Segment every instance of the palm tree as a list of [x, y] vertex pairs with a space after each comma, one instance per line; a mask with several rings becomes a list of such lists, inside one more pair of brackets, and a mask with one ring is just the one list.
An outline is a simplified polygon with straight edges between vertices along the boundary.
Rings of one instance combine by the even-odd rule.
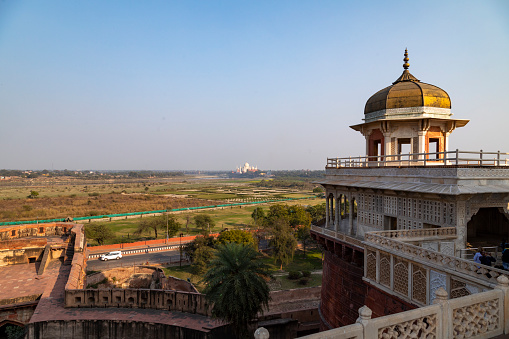
[[267, 307], [270, 299], [269, 288], [264, 278], [271, 278], [266, 264], [261, 261], [252, 245], [246, 245], [235, 243], [228, 243], [224, 245], [220, 245], [213, 260], [211, 261], [209, 269], [204, 276], [203, 281], [207, 284], [204, 293], [208, 302], [213, 304], [212, 315], [226, 322], [231, 323], [237, 336], [243, 338], [248, 336], [248, 323], [255, 318], [257, 314]]

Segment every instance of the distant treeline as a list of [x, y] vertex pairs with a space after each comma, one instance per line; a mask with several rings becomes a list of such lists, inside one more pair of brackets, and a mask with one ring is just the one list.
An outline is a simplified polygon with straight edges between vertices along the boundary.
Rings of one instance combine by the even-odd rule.
[[178, 171], [150, 171], [146, 170], [142, 171], [92, 171], [88, 170], [84, 171], [62, 170], [37, 170], [33, 171], [25, 170], [14, 170], [0, 169], [0, 176], [5, 177], [13, 177], [32, 178], [45, 177], [49, 178], [64, 177], [70, 177], [84, 179], [100, 179], [123, 178], [134, 178], [138, 179], [143, 178], [163, 178], [181, 176], [185, 176], [184, 172]]

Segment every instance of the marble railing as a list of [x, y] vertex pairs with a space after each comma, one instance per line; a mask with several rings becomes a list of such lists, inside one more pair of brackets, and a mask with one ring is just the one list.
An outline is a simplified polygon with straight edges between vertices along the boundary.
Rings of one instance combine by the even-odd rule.
[[[465, 275], [476, 280], [480, 284], [488, 287], [492, 285], [487, 283], [496, 283], [496, 280], [500, 275], [508, 273], [504, 270], [484, 265], [479, 264], [469, 260], [463, 259], [407, 243], [383, 236], [382, 232], [371, 232], [365, 234], [365, 244], [369, 247], [373, 247], [380, 250], [385, 251], [403, 260], [411, 259], [424, 265], [433, 267], [454, 274]], [[367, 262], [366, 266], [370, 265]]]
[[420, 239], [439, 238], [456, 238], [456, 227], [444, 227], [442, 228], [421, 229], [401, 230], [395, 230], [372, 232], [367, 234], [375, 234], [382, 237], [394, 239], [397, 238], [401, 240], [410, 241], [415, 240], [416, 238]]
[[346, 234], [322, 227], [311, 225], [311, 230], [317, 233], [325, 235], [342, 241], [358, 247], [363, 248], [364, 246], [361, 240], [355, 238], [347, 235]]
[[453, 299], [449, 299], [446, 291], [441, 288], [436, 291], [436, 297], [433, 305], [382, 317], [371, 319], [372, 311], [366, 306], [359, 308], [359, 317], [355, 324], [302, 337], [308, 339], [357, 339], [398, 338], [404, 339], [417, 338], [472, 338], [476, 339], [494, 337], [509, 333], [508, 318], [507, 310], [509, 306], [509, 279], [505, 276], [500, 276], [495, 289], [469, 296]]
[[446, 165], [461, 166], [509, 166], [509, 153], [504, 153], [499, 151], [495, 152], [473, 151], [462, 151], [457, 149], [453, 151], [422, 153], [418, 153], [391, 155], [369, 156], [363, 156], [343, 158], [327, 158], [327, 163], [326, 168], [363, 167], [409, 166], [442, 166]]

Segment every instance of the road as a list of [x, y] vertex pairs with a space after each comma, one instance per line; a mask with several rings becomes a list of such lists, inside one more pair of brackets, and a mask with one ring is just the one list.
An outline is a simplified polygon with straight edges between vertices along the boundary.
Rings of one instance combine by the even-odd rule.
[[92, 270], [97, 271], [109, 269], [118, 267], [147, 264], [147, 260], [150, 264], [157, 263], [178, 263], [179, 259], [179, 250], [176, 251], [167, 251], [155, 252], [143, 253], [136, 255], [127, 255], [120, 259], [116, 260], [101, 261], [97, 259], [91, 259], [87, 260], [87, 270]]

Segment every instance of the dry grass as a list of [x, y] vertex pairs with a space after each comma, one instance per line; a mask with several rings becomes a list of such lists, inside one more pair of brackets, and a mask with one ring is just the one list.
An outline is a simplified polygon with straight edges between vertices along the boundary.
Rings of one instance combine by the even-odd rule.
[[110, 194], [112, 193], [95, 196], [67, 196], [25, 199], [0, 200], [0, 221], [27, 220], [43, 219], [64, 218], [69, 216], [74, 217], [79, 217], [108, 214], [181, 208], [188, 207], [213, 205], [216, 203], [206, 200], [173, 198], [164, 196], [148, 194]]

